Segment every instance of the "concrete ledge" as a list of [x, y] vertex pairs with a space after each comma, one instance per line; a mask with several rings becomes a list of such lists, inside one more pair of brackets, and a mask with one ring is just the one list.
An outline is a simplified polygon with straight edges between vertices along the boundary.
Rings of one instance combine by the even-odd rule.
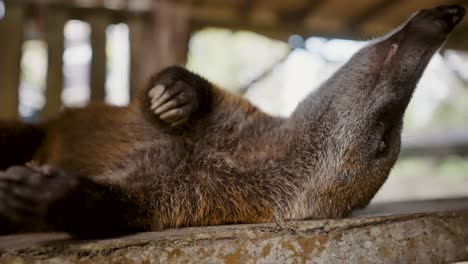
[[[339, 220], [328, 220], [288, 222], [282, 228], [274, 224], [241, 225], [178, 229], [161, 232], [145, 233], [113, 239], [86, 241], [70, 240], [66, 234], [31, 234], [0, 237], [0, 263], [150, 263], [341, 263], [444, 263], [468, 260], [468, 199], [460, 199], [446, 203], [459, 205], [450, 211], [446, 211], [380, 216], [376, 214], [386, 213], [371, 206], [374, 216], [356, 217]], [[413, 203], [410, 207], [418, 207]]]

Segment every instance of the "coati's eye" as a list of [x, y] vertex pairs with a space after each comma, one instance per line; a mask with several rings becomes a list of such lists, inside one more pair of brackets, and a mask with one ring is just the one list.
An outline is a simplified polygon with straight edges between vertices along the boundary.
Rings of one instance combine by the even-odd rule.
[[385, 139], [382, 139], [379, 144], [378, 149], [378, 155], [381, 156], [382, 156], [387, 152], [388, 148], [388, 144]]
[[387, 129], [383, 134], [381, 139], [377, 148], [377, 155], [378, 157], [382, 157], [389, 153], [389, 148], [391, 133], [392, 129]]

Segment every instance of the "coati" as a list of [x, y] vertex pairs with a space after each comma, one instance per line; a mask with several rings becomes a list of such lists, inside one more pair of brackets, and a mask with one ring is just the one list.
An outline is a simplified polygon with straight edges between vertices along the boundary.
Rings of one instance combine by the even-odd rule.
[[[3, 233], [26, 231], [65, 231], [80, 237], [104, 237], [142, 231], [155, 231], [174, 227], [266, 222], [299, 219], [339, 218], [345, 216], [353, 209], [366, 206], [386, 179], [399, 154], [402, 118], [417, 83], [430, 59], [466, 12], [461, 6], [442, 6], [421, 10], [395, 31], [375, 41], [358, 52], [319, 89], [303, 100], [289, 119], [268, 116], [242, 98], [225, 92], [199, 76], [180, 67], [170, 67], [155, 75], [148, 85], [128, 107], [116, 107], [97, 105], [65, 111], [61, 117], [38, 127], [15, 124], [2, 124], [0, 139], [3, 167], [12, 167], [0, 172], [0, 219]], [[27, 138], [32, 141], [24, 151], [16, 152]], [[31, 158], [34, 164], [19, 166]]]

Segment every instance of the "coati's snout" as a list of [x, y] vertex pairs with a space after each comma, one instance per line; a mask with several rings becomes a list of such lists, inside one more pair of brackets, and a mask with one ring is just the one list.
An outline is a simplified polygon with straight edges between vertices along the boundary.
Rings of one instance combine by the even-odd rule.
[[433, 53], [445, 40], [447, 36], [462, 19], [465, 13], [465, 8], [456, 5], [452, 6], [441, 6], [430, 9], [424, 9], [416, 13], [394, 33], [387, 36], [385, 40], [375, 45], [376, 50], [380, 55], [384, 66], [389, 64], [396, 59], [396, 64], [401, 63], [402, 58], [408, 56], [418, 59], [415, 55], [420, 55], [423, 63], [426, 57], [431, 57]]
[[440, 47], [446, 39], [448, 35], [462, 19], [465, 13], [465, 8], [455, 5], [453, 6], [441, 6], [430, 9], [423, 9], [415, 14], [397, 30], [378, 40], [371, 45], [361, 51], [362, 55], [357, 54], [357, 58], [361, 63], [367, 59], [367, 70], [371, 77], [374, 81], [373, 85], [368, 87], [370, 89], [374, 88], [373, 98], [380, 97], [379, 101], [382, 101], [382, 97], [388, 100], [382, 104], [375, 104], [376, 107], [390, 107], [383, 105], [388, 104], [393, 105], [393, 111], [400, 114], [399, 118], [401, 118], [417, 83], [428, 63], [434, 54]]
[[451, 6], [440, 6], [435, 8], [429, 9], [424, 9], [418, 12], [410, 21], [407, 27], [414, 29], [418, 32], [426, 32], [432, 34], [438, 35], [442, 33], [449, 34], [453, 29], [462, 19], [465, 14], [465, 10], [463, 6], [453, 5]]

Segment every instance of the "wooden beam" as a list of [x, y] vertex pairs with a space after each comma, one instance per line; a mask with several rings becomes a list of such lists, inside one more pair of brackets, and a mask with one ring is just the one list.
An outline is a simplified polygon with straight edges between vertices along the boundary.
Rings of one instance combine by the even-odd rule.
[[306, 5], [302, 8], [298, 10], [284, 12], [280, 12], [279, 15], [281, 19], [291, 21], [296, 21], [297, 23], [301, 23], [308, 17], [312, 15], [316, 11], [324, 4], [328, 1], [326, 0], [308, 0], [307, 2], [306, 0]]
[[137, 17], [130, 17], [126, 22], [129, 28], [130, 60], [130, 98], [134, 98], [137, 90], [145, 85], [144, 80], [140, 80], [140, 66], [141, 62], [140, 59], [142, 56], [141, 52], [142, 50], [142, 42], [144, 38], [144, 26], [145, 22], [144, 19]]
[[[306, 37], [313, 36], [319, 36], [333, 38], [344, 38], [353, 39], [360, 36], [344, 25], [341, 29], [331, 28], [324, 28], [308, 24], [296, 19], [285, 19], [285, 18], [259, 22], [250, 19], [246, 19], [240, 12], [233, 12], [229, 9], [221, 9], [215, 14], [213, 10], [204, 7], [194, 6], [192, 9], [191, 15], [192, 27], [195, 29], [199, 29], [208, 26], [213, 27], [228, 28], [234, 30], [249, 30], [276, 39], [286, 41], [291, 34], [298, 34]], [[315, 2], [315, 8], [310, 9], [307, 14], [312, 14], [319, 9], [319, 2]], [[320, 4], [326, 3], [325, 1]], [[224, 14], [221, 16], [218, 14]]]
[[138, 81], [141, 84], [137, 86], [141, 88], [151, 75], [170, 65], [184, 65], [186, 61], [190, 31], [190, 6], [184, 3], [161, 1], [153, 1], [152, 20], [145, 24], [145, 30], [142, 50], [139, 57], [140, 63], [140, 68]]
[[239, 4], [238, 10], [242, 15], [244, 18], [248, 18], [252, 9], [257, 3], [257, 1], [253, 0], [241, 0]]
[[293, 34], [301, 35], [305, 37], [318, 36], [329, 38], [333, 38], [356, 39], [359, 35], [347, 28], [345, 28], [338, 30], [330, 30], [316, 27], [312, 27], [299, 22], [289, 23], [254, 24], [249, 21], [239, 21], [236, 19], [228, 20], [215, 20], [209, 21], [198, 19], [192, 21], [192, 26], [196, 31], [206, 27], [207, 25], [211, 27], [228, 28], [234, 30], [246, 30], [258, 33], [274, 39], [285, 41]]
[[[150, 18], [151, 9], [147, 8], [141, 10], [135, 10], [123, 8], [119, 8], [111, 9], [100, 6], [93, 4], [87, 6], [83, 6], [77, 5], [72, 3], [72, 1], [66, 2], [48, 1], [30, 0], [2, 0], [8, 4], [16, 4], [20, 2], [25, 6], [26, 6], [30, 9], [35, 9], [38, 5], [46, 7], [50, 9], [59, 10], [61, 9], [68, 14], [69, 19], [86, 20], [91, 16], [96, 15], [100, 15], [107, 16], [110, 23], [118, 23], [123, 22], [129, 17], [142, 17], [146, 19]], [[35, 10], [29, 10], [29, 15], [34, 15]]]
[[371, 5], [361, 13], [354, 16], [349, 20], [347, 24], [351, 27], [355, 28], [360, 25], [365, 23], [366, 21], [384, 11], [393, 5], [394, 5], [401, 1], [402, 0], [379, 0], [381, 1], [376, 1], [375, 4]]
[[311, 1], [308, 1], [308, 3], [305, 7], [304, 9], [304, 13], [299, 18], [300, 21], [304, 20], [308, 17], [314, 14], [321, 7], [328, 1], [326, 0], [315, 0]]
[[90, 16], [104, 16], [108, 18], [108, 24], [125, 22], [129, 17], [136, 17], [148, 19], [150, 18], [150, 14], [149, 10], [137, 11], [118, 9], [108, 9], [100, 7], [79, 7], [67, 5], [59, 5], [60, 8], [67, 9], [70, 15], [70, 18], [75, 19], [84, 20], [88, 20]]
[[21, 57], [24, 32], [24, 14], [25, 10], [23, 4], [7, 3], [5, 17], [0, 22], [0, 40], [1, 44], [0, 49], [0, 119], [5, 120], [14, 120], [18, 118], [18, 111], [19, 97], [18, 92], [19, 88], [20, 66]]
[[46, 32], [46, 40], [48, 48], [48, 66], [46, 80], [46, 103], [41, 113], [41, 119], [44, 120], [52, 119], [58, 115], [62, 107], [62, 101], [61, 96], [63, 88], [63, 63], [64, 41], [64, 26], [67, 20], [67, 13], [60, 9], [50, 9], [47, 11]]
[[[254, 24], [247, 21], [240, 22], [230, 21], [220, 21], [210, 22], [203, 20], [194, 20], [192, 24], [193, 30], [200, 30], [204, 28], [208, 25], [211, 27], [228, 28], [235, 31], [238, 30], [247, 30], [281, 41], [287, 41], [291, 34], [297, 34], [306, 37], [312, 37], [312, 36], [328, 38], [337, 38], [361, 41], [366, 40], [365, 36], [373, 36], [387, 32], [392, 28], [390, 28], [382, 32], [368, 31], [358, 28], [354, 29], [348, 28], [344, 28], [337, 30], [330, 30], [307, 26], [301, 23], [297, 23], [291, 24], [283, 23], [264, 25]], [[452, 33], [447, 42], [443, 45], [442, 49], [468, 50], [468, 35], [464, 33], [464, 30], [457, 30]]]
[[442, 157], [450, 155], [461, 155], [468, 156], [468, 127], [456, 127], [453, 128], [435, 131], [429, 131], [422, 134], [410, 136], [404, 136], [402, 140], [404, 148], [402, 149], [401, 156], [434, 156]]
[[105, 98], [105, 86], [107, 69], [106, 48], [106, 30], [110, 23], [108, 17], [104, 15], [98, 14], [93, 14], [88, 17], [87, 21], [90, 23], [91, 29], [91, 37], [92, 57], [90, 71], [91, 71], [90, 76], [91, 101], [96, 102], [104, 102]]

